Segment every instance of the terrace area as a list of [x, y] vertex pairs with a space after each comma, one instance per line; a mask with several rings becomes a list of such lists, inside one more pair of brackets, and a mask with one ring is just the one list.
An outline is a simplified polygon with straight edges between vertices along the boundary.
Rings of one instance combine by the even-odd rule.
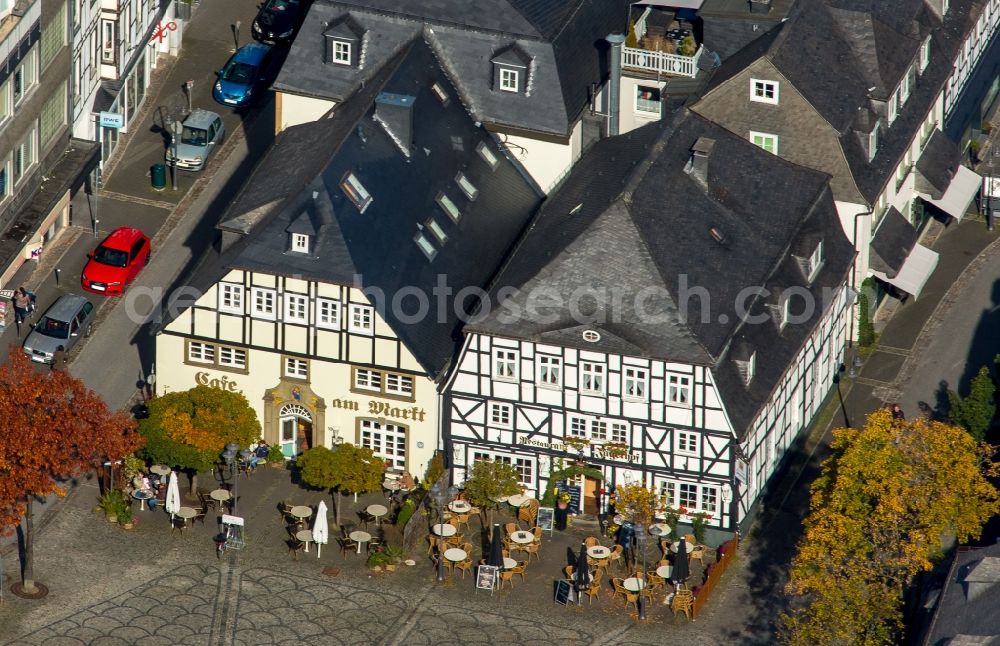
[[652, 2], [633, 5], [629, 25], [629, 32], [622, 53], [622, 67], [630, 71], [695, 78], [699, 71], [698, 63], [705, 51], [701, 43], [702, 31], [702, 22], [696, 11], [702, 0], [668, 0], [671, 5]]

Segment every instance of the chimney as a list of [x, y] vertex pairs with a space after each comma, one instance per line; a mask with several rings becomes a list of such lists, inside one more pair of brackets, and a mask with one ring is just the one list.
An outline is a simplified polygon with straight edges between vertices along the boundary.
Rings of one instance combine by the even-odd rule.
[[406, 157], [410, 157], [410, 150], [413, 145], [413, 137], [412, 114], [415, 97], [387, 92], [380, 92], [375, 99], [376, 107], [373, 119], [381, 124]]
[[694, 176], [703, 186], [707, 187], [709, 157], [714, 146], [716, 140], [706, 137], [699, 137], [691, 148], [691, 157], [684, 171]]
[[750, 14], [767, 14], [771, 11], [772, 0], [750, 0]]
[[1000, 557], [985, 557], [968, 571], [964, 579], [967, 602], [971, 602], [990, 590], [995, 591], [997, 584], [1000, 579]]
[[609, 85], [609, 105], [608, 136], [615, 136], [619, 134], [619, 112], [622, 57], [622, 45], [625, 40], [625, 36], [621, 34], [610, 34], [605, 38], [610, 45], [609, 54], [610, 58], [609, 63], [610, 72]]

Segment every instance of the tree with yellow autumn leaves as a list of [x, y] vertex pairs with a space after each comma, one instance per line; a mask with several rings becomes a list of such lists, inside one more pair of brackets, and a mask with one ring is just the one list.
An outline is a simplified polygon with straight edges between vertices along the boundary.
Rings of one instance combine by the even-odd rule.
[[783, 617], [782, 641], [793, 646], [817, 646], [839, 644], [876, 645], [898, 643], [902, 624], [903, 592], [918, 572], [930, 570], [934, 561], [943, 556], [943, 541], [947, 536], [961, 542], [978, 537], [985, 522], [1000, 510], [997, 491], [987, 478], [996, 472], [993, 447], [977, 443], [963, 428], [924, 420], [894, 420], [889, 411], [881, 410], [870, 415], [863, 429], [842, 428], [834, 431], [833, 455], [825, 461], [820, 477], [813, 483], [811, 506], [792, 566], [787, 590], [793, 597], [793, 609]]
[[141, 421], [138, 431], [147, 441], [139, 455], [148, 460], [187, 470], [191, 475], [191, 491], [195, 491], [197, 472], [211, 470], [218, 462], [226, 444], [234, 442], [244, 448], [261, 438], [261, 428], [255, 412], [242, 394], [205, 386], [198, 386], [189, 390], [165, 394], [149, 402], [149, 417]]

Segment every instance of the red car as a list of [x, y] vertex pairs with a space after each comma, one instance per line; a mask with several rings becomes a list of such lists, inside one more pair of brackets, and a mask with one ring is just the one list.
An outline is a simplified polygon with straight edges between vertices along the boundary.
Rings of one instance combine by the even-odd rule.
[[97, 294], [116, 295], [121, 294], [124, 290], [136, 277], [150, 259], [150, 240], [140, 229], [128, 227], [120, 227], [112, 232], [93, 252], [88, 255], [89, 260], [82, 273], [82, 287], [86, 290]]

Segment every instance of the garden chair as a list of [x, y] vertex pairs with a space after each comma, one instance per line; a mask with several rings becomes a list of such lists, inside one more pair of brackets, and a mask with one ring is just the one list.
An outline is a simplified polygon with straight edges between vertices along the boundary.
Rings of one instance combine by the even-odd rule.
[[704, 557], [706, 553], [706, 547], [703, 545], [696, 545], [689, 554], [689, 562], [693, 560], [698, 560], [704, 566]]
[[597, 570], [594, 575], [591, 584], [582, 593], [589, 595], [588, 604], [592, 604], [593, 598], [599, 595], [601, 587], [603, 575], [603, 570]]
[[289, 554], [293, 556], [294, 560], [298, 561], [298, 554], [303, 551], [305, 547], [305, 543], [299, 540], [293, 536], [293, 537], [287, 540], [286, 542], [288, 546]]
[[513, 522], [509, 522], [504, 525], [504, 529], [507, 536], [519, 530], [517, 524]]
[[599, 540], [595, 537], [591, 537], [585, 538], [584, 543], [585, 547], [589, 549], [589, 548], [597, 546], [599, 544]]
[[679, 589], [675, 594], [671, 603], [671, 608], [675, 618], [678, 613], [683, 613], [689, 621], [692, 619], [693, 606], [694, 600], [693, 596], [689, 590], [683, 589]]
[[614, 547], [611, 552], [607, 559], [609, 567], [612, 562], [617, 564], [619, 568], [624, 567], [623, 551], [623, 547], [619, 544]]
[[523, 561], [519, 561], [516, 566], [510, 569], [510, 572], [521, 576], [522, 582], [525, 580], [524, 577], [527, 565], [527, 562]]
[[433, 535], [428, 535], [428, 546], [427, 555], [430, 556], [434, 554], [435, 550], [438, 546], [438, 538]]
[[338, 542], [342, 552], [342, 556], [346, 559], [347, 553], [356, 554], [357, 552], [358, 544], [346, 534], [338, 538]]
[[470, 557], [460, 562], [454, 564], [454, 567], [462, 571], [462, 577], [464, 581], [466, 572], [471, 572], [472, 566], [472, 561]]
[[534, 525], [536, 521], [538, 511], [540, 504], [538, 500], [531, 499], [518, 509], [518, 522], [523, 521], [529, 524], [529, 526]]
[[500, 570], [499, 573], [500, 580], [500, 584], [499, 589], [503, 589], [504, 583], [508, 583], [512, 590], [513, 586], [513, 577], [514, 573], [513, 570]]

